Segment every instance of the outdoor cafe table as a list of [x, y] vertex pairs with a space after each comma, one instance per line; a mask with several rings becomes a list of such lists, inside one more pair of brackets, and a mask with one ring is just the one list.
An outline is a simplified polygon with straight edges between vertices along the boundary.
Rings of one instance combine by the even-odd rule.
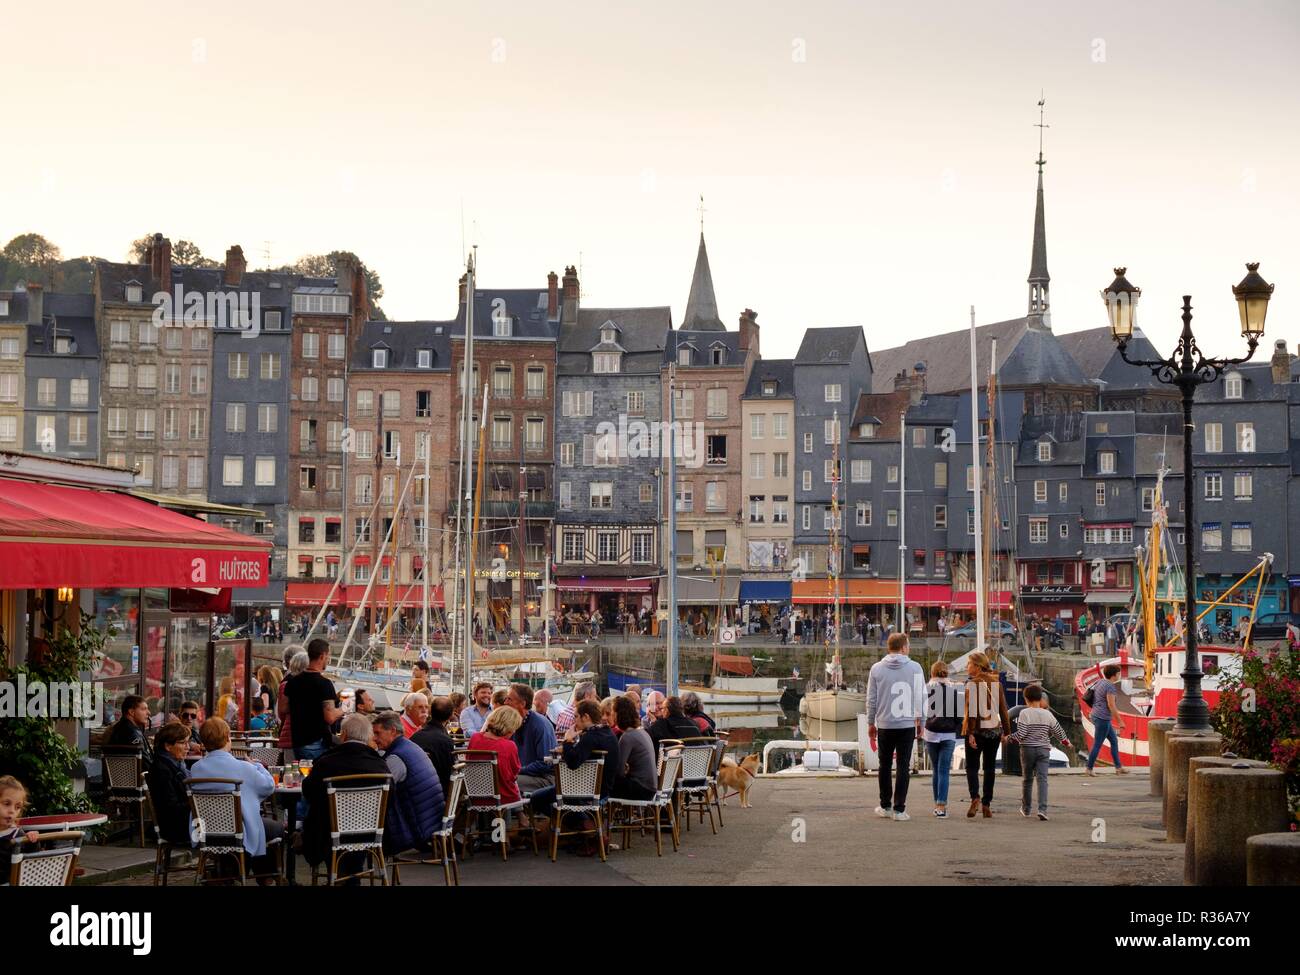
[[86, 830], [102, 825], [108, 821], [108, 817], [105, 813], [89, 812], [85, 813], [61, 813], [23, 818], [18, 821], [18, 827], [24, 831], [51, 832]]
[[286, 884], [295, 885], [296, 856], [294, 851], [293, 838], [297, 830], [297, 807], [302, 795], [302, 786], [289, 786], [277, 785], [275, 789], [276, 800], [286, 810], [287, 818], [285, 838], [285, 862]]

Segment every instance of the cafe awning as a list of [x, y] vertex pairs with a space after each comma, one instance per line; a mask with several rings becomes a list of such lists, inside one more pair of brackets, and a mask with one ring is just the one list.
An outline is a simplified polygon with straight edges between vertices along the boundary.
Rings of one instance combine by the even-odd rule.
[[[839, 584], [839, 600], [844, 605], [894, 605], [898, 602], [899, 585], [896, 581], [875, 579], [840, 579]], [[833, 602], [834, 594], [827, 579], [793, 582], [792, 598], [795, 604], [828, 604]]]
[[[992, 591], [987, 594], [986, 608], [999, 610], [1012, 608], [1013, 594], [1009, 591]], [[976, 609], [976, 595], [974, 590], [957, 590], [953, 592], [952, 606], [955, 608]]]
[[267, 583], [271, 542], [249, 537], [118, 492], [83, 487], [0, 478], [0, 589], [147, 587], [262, 587]]
[[742, 605], [754, 603], [773, 603], [783, 604], [791, 602], [792, 592], [792, 583], [788, 580], [749, 580], [741, 579], [739, 594], [739, 600]]
[[950, 605], [952, 598], [951, 586], [935, 584], [919, 584], [909, 583], [906, 587], [906, 605], [918, 607], [946, 607]]
[[[285, 604], [291, 606], [318, 606], [325, 605], [333, 586], [333, 582], [289, 582], [286, 587]], [[342, 606], [346, 604], [346, 587], [340, 585], [327, 605]]]
[[738, 603], [740, 579], [736, 576], [716, 577], [706, 575], [701, 577], [678, 575], [676, 583], [677, 602], [679, 606], [694, 605], [717, 605], [720, 599], [723, 606], [733, 606]]
[[652, 592], [654, 580], [649, 578], [585, 577], [558, 577], [555, 582], [555, 588], [564, 591], [575, 592], [603, 592], [648, 593]]
[[[400, 583], [395, 585], [392, 604], [395, 609], [423, 609], [423, 583], [406, 584]], [[388, 584], [377, 582], [371, 591], [367, 608], [372, 606], [385, 611], [389, 605]], [[365, 585], [352, 585], [347, 588], [346, 605], [350, 608], [358, 608], [365, 593]], [[430, 609], [441, 609], [444, 605], [443, 588], [439, 585], [430, 584]]]

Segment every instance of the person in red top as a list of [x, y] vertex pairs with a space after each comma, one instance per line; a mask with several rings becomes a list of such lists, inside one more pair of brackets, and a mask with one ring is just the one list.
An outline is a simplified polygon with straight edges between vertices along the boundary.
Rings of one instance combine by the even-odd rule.
[[401, 719], [402, 726], [405, 737], [409, 739], [422, 729], [427, 721], [430, 709], [429, 699], [421, 691], [411, 691], [403, 701], [404, 709]]
[[489, 750], [497, 754], [501, 779], [502, 801], [507, 804], [519, 801], [521, 797], [516, 780], [522, 767], [517, 747], [512, 739], [522, 722], [522, 717], [516, 709], [509, 707], [501, 707], [492, 711], [483, 730], [475, 733], [468, 743], [468, 750]]

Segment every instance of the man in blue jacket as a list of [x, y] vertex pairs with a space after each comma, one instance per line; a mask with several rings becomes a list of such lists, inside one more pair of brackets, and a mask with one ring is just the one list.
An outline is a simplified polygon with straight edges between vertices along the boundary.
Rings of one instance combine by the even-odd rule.
[[374, 740], [393, 779], [384, 838], [385, 852], [398, 853], [411, 849], [428, 850], [433, 829], [441, 826], [445, 801], [440, 781], [429, 757], [424, 750], [405, 737], [401, 717], [394, 711], [384, 711], [373, 722]]
[[522, 795], [552, 786], [554, 779], [552, 768], [544, 759], [556, 749], [555, 731], [548, 720], [532, 711], [533, 689], [525, 684], [512, 684], [504, 705], [520, 712], [523, 722], [513, 738], [519, 753], [521, 769], [516, 781]]
[[[921, 730], [925, 679], [923, 670], [918, 663], [908, 658], [908, 636], [903, 633], [893, 633], [888, 640], [888, 654], [870, 669], [867, 693], [867, 717], [871, 742], [875, 746], [878, 738], [880, 804], [874, 809], [877, 816], [903, 822], [910, 819], [905, 810], [913, 746]], [[891, 782], [892, 765], [897, 755], [897, 784]]]

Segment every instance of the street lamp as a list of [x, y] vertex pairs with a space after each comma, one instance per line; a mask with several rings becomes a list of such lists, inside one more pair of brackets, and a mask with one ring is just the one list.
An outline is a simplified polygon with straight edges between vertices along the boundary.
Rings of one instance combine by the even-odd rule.
[[1136, 307], [1141, 291], [1125, 279], [1126, 268], [1115, 268], [1116, 278], [1103, 293], [1113, 337], [1125, 362], [1149, 368], [1158, 381], [1180, 388], [1183, 419], [1183, 459], [1185, 510], [1185, 586], [1186, 604], [1184, 690], [1177, 708], [1175, 731], [1199, 733], [1212, 731], [1209, 709], [1201, 691], [1202, 674], [1197, 646], [1196, 603], [1196, 557], [1194, 503], [1195, 494], [1192, 471], [1193, 435], [1192, 408], [1196, 386], [1214, 382], [1229, 367], [1251, 359], [1263, 334], [1268, 302], [1274, 288], [1258, 274], [1258, 263], [1249, 263], [1247, 276], [1232, 290], [1239, 306], [1242, 334], [1249, 344], [1246, 356], [1239, 358], [1206, 358], [1197, 345], [1192, 331], [1191, 296], [1183, 296], [1183, 328], [1178, 345], [1170, 358], [1151, 360], [1130, 359], [1125, 350], [1133, 335]]

